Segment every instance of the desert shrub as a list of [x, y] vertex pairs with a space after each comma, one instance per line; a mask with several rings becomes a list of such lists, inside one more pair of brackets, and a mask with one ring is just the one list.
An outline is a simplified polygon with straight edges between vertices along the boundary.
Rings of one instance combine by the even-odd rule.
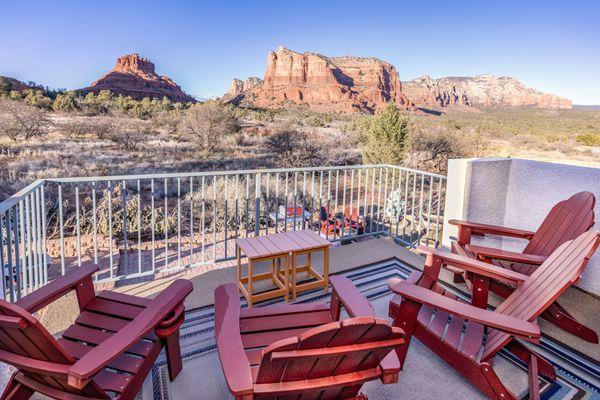
[[102, 140], [106, 138], [114, 131], [116, 122], [114, 118], [110, 117], [102, 117], [101, 116], [97, 117], [89, 118], [87, 122], [88, 126], [88, 132], [97, 138], [97, 139]]
[[576, 136], [576, 142], [580, 143], [586, 146], [600, 146], [600, 134], [592, 133], [586, 133], [584, 134], [580, 134]]
[[114, 122], [110, 128], [110, 132], [107, 137], [110, 140], [123, 150], [128, 151], [132, 151], [136, 150], [141, 142], [142, 142], [147, 131], [147, 124], [142, 121], [126, 118], [114, 118]]
[[46, 109], [50, 109], [53, 103], [52, 99], [44, 94], [46, 93], [41, 90], [26, 89], [23, 93], [24, 97], [24, 101], [27, 105], [41, 108]]
[[446, 172], [448, 159], [467, 156], [469, 147], [464, 139], [458, 135], [449, 132], [443, 129], [431, 130], [420, 130], [416, 129], [410, 132], [410, 142], [408, 147], [406, 165], [412, 168], [434, 172]]
[[7, 79], [3, 77], [0, 77], [0, 96], [9, 95], [9, 94], [11, 90], [12, 86], [11, 82]]
[[70, 112], [74, 111], [78, 109], [77, 98], [75, 91], [69, 91], [61, 94], [58, 94], [52, 105], [53, 110], [58, 111], [66, 112]]
[[83, 119], [70, 119], [61, 124], [61, 128], [67, 136], [72, 138], [84, 136], [89, 133], [89, 125], [87, 121]]
[[67, 136], [75, 138], [76, 137], [82, 137], [87, 135], [91, 135], [100, 140], [107, 138], [115, 130], [115, 124], [120, 120], [116, 118], [107, 116], [106, 117], [100, 116], [95, 117], [85, 118], [71, 118], [64, 122], [61, 127]]
[[408, 133], [409, 122], [407, 117], [403, 116], [395, 103], [389, 103], [382, 113], [371, 117], [367, 125], [367, 130], [362, 137], [363, 141], [362, 153], [364, 162], [372, 164], [399, 164], [403, 161], [406, 148], [406, 144]]
[[223, 136], [238, 132], [240, 128], [236, 118], [230, 109], [216, 101], [212, 100], [203, 103], [194, 105], [187, 110], [183, 123], [183, 128], [197, 139], [197, 142], [200, 149], [207, 152], [215, 150]]
[[[126, 195], [125, 211], [122, 202], [123, 190], [122, 185], [118, 184], [111, 189], [110, 202], [108, 189], [98, 190], [95, 216], [93, 210], [93, 199], [89, 193], [85, 193], [81, 199], [79, 213], [80, 222], [79, 227], [82, 234], [89, 234], [93, 232], [95, 222], [98, 234], [108, 238], [112, 229], [113, 238], [121, 238], [123, 229], [123, 217], [125, 216], [125, 224], [128, 237], [137, 239], [138, 229], [142, 240], [151, 239], [153, 230], [156, 239], [164, 237], [165, 232], [171, 236], [176, 232], [177, 224], [177, 209], [168, 210], [166, 217], [163, 207], [155, 206], [153, 215], [151, 206], [141, 198], [140, 217], [138, 223], [138, 199], [135, 191], [128, 189]], [[63, 228], [65, 233], [74, 235], [77, 230], [77, 217], [72, 204], [73, 199], [65, 199], [63, 205], [64, 215]], [[47, 202], [48, 214], [48, 237], [57, 237], [60, 233], [60, 229], [58, 217], [58, 204], [54, 202]]]
[[38, 137], [43, 136], [48, 133], [48, 126], [51, 124], [45, 112], [37, 107], [32, 107], [20, 102], [12, 100], [0, 100], [0, 133], [7, 136], [14, 141], [21, 139], [26, 141], [34, 137]]
[[270, 160], [276, 165], [283, 168], [306, 166], [314, 166], [320, 164], [323, 158], [321, 154], [321, 148], [304, 132], [294, 130], [290, 128], [283, 128], [265, 139], [263, 146], [264, 151], [268, 155]]
[[257, 121], [265, 123], [274, 122], [276, 116], [280, 113], [276, 110], [268, 109], [265, 110], [259, 110], [255, 111], [254, 116], [254, 117]]
[[172, 111], [160, 111], [162, 112], [155, 113], [152, 118], [151, 121], [152, 126], [156, 129], [164, 129], [168, 134], [172, 135], [177, 133], [181, 119], [181, 117]]

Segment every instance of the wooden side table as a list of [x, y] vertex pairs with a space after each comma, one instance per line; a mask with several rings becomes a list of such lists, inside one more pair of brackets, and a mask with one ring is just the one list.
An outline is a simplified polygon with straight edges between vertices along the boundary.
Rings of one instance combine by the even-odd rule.
[[[241, 238], [235, 240], [236, 245], [237, 267], [237, 278], [239, 290], [246, 299], [249, 307], [252, 307], [253, 303], [281, 296], [283, 296], [286, 302], [289, 301], [289, 272], [291, 268], [290, 261], [292, 250], [297, 249], [297, 245], [276, 234], [277, 235], [268, 235], [250, 238]], [[270, 279], [275, 288], [258, 294], [253, 293], [253, 285], [255, 281]], [[271, 271], [266, 273], [254, 274], [254, 269], [256, 262], [271, 261]], [[242, 270], [241, 259], [244, 255], [247, 259], [247, 272], [246, 276], [242, 276]], [[282, 259], [284, 263], [284, 272], [281, 274], [281, 269]]]
[[[292, 250], [292, 265], [290, 285], [292, 294], [292, 301], [296, 301], [297, 293], [299, 292], [321, 287], [323, 287], [324, 292], [328, 294], [329, 280], [329, 250], [331, 246], [331, 242], [323, 238], [316, 232], [309, 230], [300, 230], [287, 233], [288, 237], [300, 246], [300, 249]], [[314, 269], [312, 263], [312, 253], [323, 252], [323, 275]], [[315, 278], [312, 281], [298, 284], [298, 274], [306, 273], [309, 278]], [[306, 264], [298, 266], [298, 257], [306, 254]]]
[[[246, 299], [249, 307], [252, 307], [253, 303], [281, 296], [288, 302], [290, 293], [295, 301], [297, 292], [322, 287], [327, 294], [329, 283], [329, 249], [331, 242], [322, 238], [315, 232], [308, 230], [299, 230], [249, 238], [236, 239], [237, 273], [237, 279], [239, 290]], [[267, 280], [270, 279], [275, 288], [258, 294], [253, 293], [253, 283], [260, 280]], [[316, 252], [323, 252], [324, 262], [322, 275], [312, 267], [312, 254]], [[271, 272], [255, 274], [254, 267], [256, 262], [271, 261]], [[311, 282], [297, 284], [297, 274], [305, 272], [309, 278], [315, 278]], [[247, 259], [247, 274], [243, 277], [241, 260], [244, 255]], [[307, 261], [306, 265], [298, 266], [298, 257], [302, 255], [306, 255]], [[282, 272], [282, 261], [285, 261]], [[290, 281], [290, 271], [292, 276]]]

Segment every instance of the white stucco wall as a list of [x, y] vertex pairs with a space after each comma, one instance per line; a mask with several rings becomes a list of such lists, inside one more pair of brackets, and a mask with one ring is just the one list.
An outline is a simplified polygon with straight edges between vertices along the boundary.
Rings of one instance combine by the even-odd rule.
[[[553, 205], [580, 191], [591, 191], [596, 197], [596, 224], [594, 229], [600, 229], [600, 168], [576, 166], [519, 159], [499, 158], [495, 159], [458, 159], [449, 161], [445, 221], [453, 219], [464, 219], [477, 222], [493, 224], [531, 230], [536, 230]], [[584, 290], [600, 296], [600, 250], [591, 259], [578, 286]], [[521, 250], [526, 243], [522, 240], [507, 238], [487, 237], [482, 243], [512, 250]], [[443, 245], [449, 246], [451, 239], [457, 235], [457, 228], [444, 222]]]

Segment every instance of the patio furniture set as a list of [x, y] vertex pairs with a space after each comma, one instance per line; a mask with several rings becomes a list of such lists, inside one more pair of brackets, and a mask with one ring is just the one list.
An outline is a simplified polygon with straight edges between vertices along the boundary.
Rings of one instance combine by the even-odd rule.
[[277, 211], [270, 214], [269, 219], [275, 225], [282, 224], [293, 229], [303, 229], [308, 226], [319, 232], [321, 236], [327, 239], [334, 238], [342, 233], [344, 233], [350, 236], [363, 234], [365, 228], [364, 219], [360, 214], [360, 210], [356, 207], [352, 206], [346, 206], [341, 212], [336, 212], [325, 206], [319, 208], [319, 218], [317, 223], [311, 222], [314, 216], [301, 205], [282, 206]]
[[[595, 196], [584, 191], [556, 205], [536, 232], [452, 220], [461, 229], [452, 254], [421, 246], [418, 251], [426, 256], [423, 272], [416, 269], [408, 280], [390, 279], [387, 285], [394, 295], [389, 306], [390, 320], [378, 317], [370, 303], [347, 277], [319, 275], [310, 264], [300, 267], [295, 260], [300, 253], [327, 252], [328, 246], [318, 235], [304, 230], [238, 240], [238, 260], [246, 254], [248, 273], [244, 278], [238, 261], [238, 282], [221, 285], [215, 290], [215, 339], [225, 379], [235, 399], [367, 399], [360, 389], [365, 382], [379, 379], [384, 385], [399, 382], [413, 335], [490, 399], [516, 399], [492, 369], [495, 354], [505, 348], [528, 365], [530, 399], [539, 399], [539, 375], [555, 381], [555, 367], [524, 342], [539, 343], [541, 334], [536, 318], [541, 316], [585, 340], [598, 343], [597, 333], [579, 323], [556, 301], [564, 291], [578, 281], [588, 261], [600, 244], [600, 232], [593, 230]], [[182, 368], [178, 330], [184, 319], [184, 300], [193, 290], [190, 282], [178, 279], [152, 300], [108, 291], [95, 293], [92, 277], [97, 268], [79, 268], [12, 304], [0, 299], [0, 360], [16, 368], [0, 400], [27, 400], [35, 391], [60, 400], [107, 399], [134, 399], [162, 347], [166, 350], [170, 380], [174, 380]], [[75, 322], [57, 340], [31, 315], [70, 291], [76, 292], [80, 313]], [[282, 295], [286, 300], [302, 288], [327, 290], [330, 282], [333, 288], [330, 303], [286, 304], [252, 307], [257, 302]], [[473, 235], [506, 235], [530, 240], [522, 254], [470, 244]], [[442, 267], [451, 271], [472, 290], [471, 304], [459, 298], [438, 280]], [[253, 281], [270, 280], [275, 289], [253, 294]], [[494, 311], [487, 308], [489, 291], [506, 298]], [[270, 272], [253, 275], [253, 267], [259, 260], [271, 262]], [[302, 287], [295, 277], [301, 271], [307, 273], [315, 285]], [[242, 308], [240, 291], [249, 305]]]

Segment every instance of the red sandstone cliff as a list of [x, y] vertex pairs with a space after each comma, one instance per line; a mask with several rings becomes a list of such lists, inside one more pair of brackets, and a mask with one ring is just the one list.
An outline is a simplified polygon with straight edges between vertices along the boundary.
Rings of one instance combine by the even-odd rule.
[[137, 99], [147, 98], [161, 98], [166, 97], [175, 102], [195, 102], [196, 100], [182, 91], [182, 89], [169, 78], [165, 76], [159, 76], [155, 71], [155, 66], [150, 60], [141, 57], [136, 53], [123, 56], [118, 58], [116, 65], [111, 71], [93, 83], [88, 87], [80, 90], [85, 93], [91, 92], [96, 93], [102, 90], [108, 90], [116, 94], [120, 94]]
[[517, 79], [510, 77], [499, 77], [491, 75], [482, 75], [474, 77], [449, 77], [437, 79], [433, 79], [427, 76], [403, 83], [403, 88], [406, 95], [418, 105], [428, 107], [474, 107], [479, 109], [490, 108], [506, 108], [529, 107], [555, 109], [568, 109], [572, 108], [571, 100], [560, 97], [556, 95], [546, 93], [527, 87]]
[[316, 53], [298, 53], [280, 46], [275, 52], [269, 52], [266, 72], [263, 82], [244, 92], [245, 100], [258, 107], [273, 108], [280, 108], [291, 104], [306, 105], [317, 111], [366, 112], [372, 113], [383, 109], [387, 103], [394, 101], [401, 108], [412, 108], [412, 104], [402, 92], [402, 86], [396, 69], [390, 64], [375, 58], [343, 57], [330, 58]]

